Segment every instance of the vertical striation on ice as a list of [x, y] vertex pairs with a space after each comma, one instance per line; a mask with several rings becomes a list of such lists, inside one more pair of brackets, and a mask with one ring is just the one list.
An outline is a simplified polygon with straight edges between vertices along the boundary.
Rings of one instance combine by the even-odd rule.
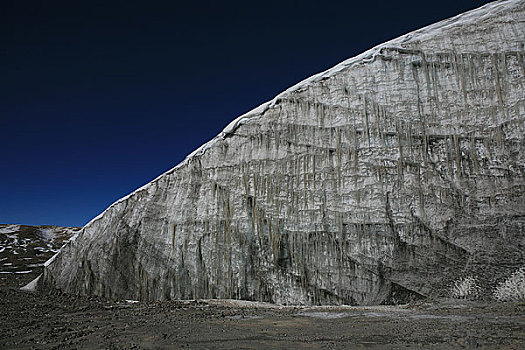
[[491, 288], [523, 264], [525, 249], [525, 1], [498, 1], [394, 39], [303, 81], [229, 124], [218, 136], [189, 155], [184, 162], [119, 201], [84, 227], [46, 266], [41, 285], [69, 292], [135, 300], [218, 298], [254, 300], [286, 304], [365, 304], [401, 302], [414, 296], [441, 296], [454, 281], [465, 276], [476, 276], [487, 296]]

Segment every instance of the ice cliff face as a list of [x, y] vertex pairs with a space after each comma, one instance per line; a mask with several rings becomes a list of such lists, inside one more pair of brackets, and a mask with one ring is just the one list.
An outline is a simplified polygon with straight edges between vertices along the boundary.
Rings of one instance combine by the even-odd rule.
[[443, 295], [456, 279], [474, 275], [485, 292], [525, 262], [525, 1], [500, 1], [397, 38], [346, 61], [291, 88], [265, 104], [232, 122], [221, 134], [193, 153], [181, 164], [116, 203], [92, 221], [53, 258], [47, 262], [42, 285], [72, 293], [93, 294], [114, 298], [153, 300], [189, 298], [233, 298], [291, 304], [366, 304], [401, 301], [411, 296]]

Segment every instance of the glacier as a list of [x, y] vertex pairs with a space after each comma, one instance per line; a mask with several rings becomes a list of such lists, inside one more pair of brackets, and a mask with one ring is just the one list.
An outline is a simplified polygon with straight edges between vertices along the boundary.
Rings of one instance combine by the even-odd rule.
[[210, 298], [237, 299], [295, 305], [399, 303], [422, 297], [445, 296], [455, 281], [473, 275], [481, 286], [481, 295], [490, 295], [494, 286], [525, 263], [525, 1], [508, 0], [495, 2], [396, 38], [298, 83], [264, 104], [232, 121], [220, 134], [190, 154], [183, 162], [115, 203], [91, 221], [45, 264], [43, 276], [38, 280], [38, 288], [124, 300], [156, 300]]

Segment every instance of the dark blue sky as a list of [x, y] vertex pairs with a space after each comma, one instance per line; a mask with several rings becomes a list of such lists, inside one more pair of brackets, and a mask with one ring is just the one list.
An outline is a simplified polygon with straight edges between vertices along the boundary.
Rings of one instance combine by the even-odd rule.
[[270, 99], [286, 88], [318, 72], [326, 69], [375, 45], [423, 26], [482, 5], [488, 1], [453, 0], [431, 1], [257, 1], [154, 1], [66, 1], [0, 0], [0, 223], [47, 224], [70, 226], [82, 226], [112, 203], [182, 161], [187, 154], [213, 137], [234, 118]]

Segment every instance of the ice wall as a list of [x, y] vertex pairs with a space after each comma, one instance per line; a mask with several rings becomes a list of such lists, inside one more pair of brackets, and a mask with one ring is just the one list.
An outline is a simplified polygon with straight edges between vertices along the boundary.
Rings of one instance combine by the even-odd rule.
[[273, 100], [234, 121], [221, 134], [192, 154], [181, 164], [116, 203], [91, 222], [47, 264], [41, 287], [57, 288], [69, 293], [98, 295], [113, 298], [152, 300], [207, 298], [232, 298], [288, 304], [369, 304], [407, 301], [410, 297], [443, 295], [454, 280], [469, 275], [476, 276], [486, 295], [494, 284], [523, 265], [525, 249], [525, 1], [499, 1], [397, 38], [350, 59], [283, 92]]

